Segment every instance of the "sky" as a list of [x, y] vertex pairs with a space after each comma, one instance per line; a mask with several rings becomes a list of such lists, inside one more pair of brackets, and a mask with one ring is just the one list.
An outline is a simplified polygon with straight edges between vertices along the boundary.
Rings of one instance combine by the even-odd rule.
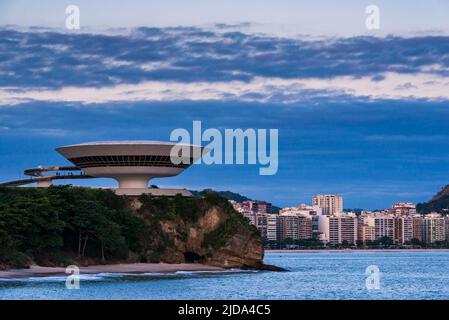
[[[423, 202], [449, 183], [449, 61], [449, 1], [342, 1], [337, 5], [335, 1], [233, 1], [127, 1], [125, 5], [118, 1], [0, 1], [0, 181], [23, 178], [23, 169], [43, 165], [61, 165], [69, 163], [53, 150], [62, 145], [101, 140], [168, 140], [173, 129], [180, 128], [191, 130], [193, 121], [201, 120], [203, 128], [279, 129], [279, 170], [275, 176], [260, 176], [257, 165], [195, 165], [176, 177], [151, 181], [162, 187], [184, 187], [197, 190], [206, 188], [234, 191], [252, 198], [270, 201], [279, 206], [293, 206], [303, 202], [310, 203], [312, 195], [319, 193], [335, 193], [343, 195], [346, 208], [379, 209], [400, 201]], [[74, 3], [80, 7], [81, 30], [66, 30], [65, 25], [65, 7]], [[380, 30], [368, 30], [365, 26], [366, 6], [376, 4], [380, 10]], [[79, 185], [115, 186], [115, 182], [107, 179], [74, 182]]]

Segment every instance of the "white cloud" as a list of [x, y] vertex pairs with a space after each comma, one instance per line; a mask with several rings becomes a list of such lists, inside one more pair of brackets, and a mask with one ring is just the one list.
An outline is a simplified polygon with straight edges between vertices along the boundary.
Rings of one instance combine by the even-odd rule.
[[294, 79], [257, 77], [248, 82], [241, 81], [209, 82], [200, 81], [187, 83], [171, 81], [148, 81], [135, 84], [119, 84], [114, 86], [94, 87], [65, 87], [61, 89], [25, 90], [14, 87], [6, 87], [0, 88], [0, 104], [7, 105], [30, 101], [37, 101], [97, 103], [104, 103], [120, 101], [165, 101], [188, 100], [196, 101], [209, 100], [235, 100], [251, 102], [264, 102], [297, 103], [304, 100], [305, 94], [322, 95], [330, 97], [343, 94], [355, 97], [367, 97], [371, 99], [416, 99], [445, 100], [449, 99], [449, 78], [433, 74], [424, 73], [412, 74], [403, 74], [388, 72], [381, 75], [385, 78], [381, 81], [374, 81], [371, 76], [356, 78], [348, 76], [344, 76], [327, 79], [319, 78], [298, 78]]

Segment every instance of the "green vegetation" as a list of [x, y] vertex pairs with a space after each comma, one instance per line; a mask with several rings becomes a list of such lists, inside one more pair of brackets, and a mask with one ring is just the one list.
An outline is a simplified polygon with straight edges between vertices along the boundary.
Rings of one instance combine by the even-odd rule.
[[283, 248], [292, 247], [300, 249], [319, 249], [324, 247], [324, 245], [322, 241], [315, 239], [295, 239], [287, 238], [279, 244], [275, 241], [270, 241], [265, 239], [264, 243], [266, 247], [275, 249], [276, 247]]
[[445, 214], [448, 212], [449, 208], [449, 195], [444, 195], [442, 196], [424, 203], [421, 203], [417, 204], [417, 212], [421, 213], [422, 214], [426, 214], [432, 212], [436, 212], [440, 213]]
[[237, 202], [241, 202], [251, 200], [251, 199], [237, 193], [236, 193], [229, 191], [215, 191], [211, 189], [206, 189], [202, 191], [192, 191], [193, 194], [198, 197], [202, 197], [204, 192], [213, 193], [217, 193], [219, 196], [228, 200], [232, 200]]
[[268, 249], [345, 249], [349, 248], [366, 249], [401, 249], [405, 248], [424, 249], [445, 249], [449, 248], [449, 241], [439, 241], [430, 244], [417, 239], [413, 239], [410, 241], [403, 244], [396, 243], [389, 237], [383, 237], [377, 240], [363, 242], [359, 240], [355, 244], [344, 241], [339, 244], [331, 244], [329, 243], [325, 244], [321, 241], [316, 239], [306, 239], [294, 240], [288, 238], [281, 242], [271, 241], [264, 239], [264, 246]]
[[200, 198], [185, 198], [179, 195], [173, 198], [144, 196], [136, 197], [117, 196], [110, 190], [95, 189], [67, 186], [53, 186], [48, 188], [0, 188], [0, 268], [22, 268], [33, 262], [41, 265], [54, 266], [75, 263], [137, 262], [184, 262], [185, 252], [177, 245], [188, 242], [191, 227], [201, 232], [198, 220], [211, 208], [215, 206], [220, 210], [220, 220], [216, 229], [204, 235], [204, 240], [201, 246], [213, 256], [214, 250], [226, 244], [227, 240], [238, 232], [254, 234], [258, 234], [258, 230], [232, 208], [229, 202], [216, 193], [208, 191], [201, 193]]
[[33, 260], [39, 263], [64, 263], [68, 256], [62, 253], [69, 252], [74, 253], [73, 258], [81, 259], [90, 257], [99, 258], [103, 261], [107, 259], [127, 259], [130, 250], [136, 250], [140, 249], [139, 238], [145, 230], [143, 221], [129, 214], [125, 207], [126, 202], [109, 191], [83, 188], [63, 187], [52, 187], [48, 188], [0, 188], [0, 265], [23, 267], [28, 261]]
[[178, 194], [172, 199], [164, 197], [152, 197], [149, 195], [144, 194], [139, 197], [140, 202], [143, 204], [140, 212], [148, 211], [153, 213], [160, 218], [164, 218], [169, 220], [180, 219], [190, 222], [196, 221], [199, 217], [200, 209], [198, 200], [191, 198], [185, 198]]
[[[252, 200], [254, 200], [245, 196], [229, 191], [215, 191], [211, 189], [206, 189], [202, 191], [191, 191], [194, 196], [198, 197], [202, 197], [204, 192], [213, 193], [215, 193], [219, 196], [223, 198], [228, 200], [232, 200], [240, 203], [245, 201]], [[273, 205], [272, 207], [272, 211], [273, 213], [277, 213], [279, 212], [281, 208]]]
[[228, 218], [225, 223], [221, 224], [218, 228], [206, 235], [204, 242], [204, 246], [216, 249], [225, 245], [228, 239], [234, 234], [248, 230], [255, 235], [260, 236], [260, 232], [255, 226], [250, 224], [249, 221], [240, 214], [234, 210], [231, 204], [217, 193], [209, 190], [204, 190], [201, 194], [210, 205], [220, 206], [225, 212]]

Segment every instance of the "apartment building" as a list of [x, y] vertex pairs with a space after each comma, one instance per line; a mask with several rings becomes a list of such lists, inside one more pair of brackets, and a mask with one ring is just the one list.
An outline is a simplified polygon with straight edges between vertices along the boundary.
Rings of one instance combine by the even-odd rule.
[[364, 223], [363, 219], [359, 219], [358, 222], [358, 240], [363, 242], [364, 243], [375, 240], [375, 227]]
[[242, 202], [242, 206], [245, 211], [249, 211], [254, 213], [257, 214], [271, 214], [272, 212], [272, 204], [268, 202], [263, 201], [259, 201], [247, 200], [249, 201], [244, 201]]
[[255, 222], [254, 224], [258, 230], [259, 230], [262, 237], [263, 238], [267, 238], [267, 215], [265, 214], [255, 214], [254, 217]]
[[[351, 244], [355, 244], [357, 240], [358, 232], [358, 227], [357, 218], [354, 214], [348, 213], [341, 213], [336, 215], [331, 216], [327, 216], [328, 220], [328, 238], [329, 243], [334, 244], [340, 244], [346, 242]], [[324, 222], [323, 225], [327, 225]]]
[[267, 229], [266, 239], [269, 241], [279, 241], [280, 236], [279, 225], [279, 216], [276, 214], [271, 214], [267, 215], [267, 224], [266, 231]]
[[297, 240], [304, 239], [312, 239], [312, 217], [308, 216], [292, 214], [287, 214], [283, 213], [285, 214], [279, 215], [279, 238], [282, 242], [287, 239]]
[[445, 216], [445, 240], [448, 241], [449, 241], [449, 216]]
[[416, 205], [412, 203], [408, 202], [398, 202], [400, 203], [395, 203], [390, 210], [390, 213], [401, 216], [408, 216], [415, 215], [416, 213]]
[[431, 213], [424, 216], [422, 220], [422, 241], [430, 244], [436, 242], [445, 240], [445, 219], [440, 214], [436, 213]]
[[402, 215], [400, 216], [395, 216], [394, 219], [394, 226], [393, 239], [395, 243], [398, 243], [403, 244], [411, 241], [413, 237], [413, 218], [410, 216], [406, 215]]
[[394, 240], [394, 217], [383, 213], [374, 213], [368, 215], [364, 217], [364, 222], [369, 226], [374, 227], [374, 237], [376, 241], [384, 237], [388, 237]]
[[419, 241], [423, 241], [422, 232], [422, 219], [423, 219], [421, 215], [416, 214], [412, 216], [412, 239], [415, 239]]
[[313, 206], [318, 206], [316, 207], [322, 208], [322, 214], [325, 215], [330, 215], [344, 211], [343, 210], [343, 199], [341, 195], [324, 195], [318, 194], [312, 198], [312, 202]]

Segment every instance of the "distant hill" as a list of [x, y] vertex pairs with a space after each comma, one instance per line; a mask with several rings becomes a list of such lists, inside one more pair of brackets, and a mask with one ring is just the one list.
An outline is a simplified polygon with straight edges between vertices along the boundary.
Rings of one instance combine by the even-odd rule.
[[437, 200], [446, 196], [449, 196], [449, 185], [444, 186], [431, 200], [432, 201], [433, 201]]
[[[216, 191], [209, 189], [204, 190], [207, 191], [211, 191], [216, 192], [222, 197], [226, 199], [231, 200], [238, 202], [241, 202], [250, 200], [254, 200], [240, 194], [230, 191]], [[272, 208], [273, 213], [277, 213], [279, 212], [281, 208], [273, 205]], [[194, 196], [196, 197], [200, 196], [200, 195], [202, 191], [191, 191]]]
[[433, 196], [431, 200], [427, 202], [417, 204], [417, 212], [424, 214], [426, 214], [432, 212], [438, 212], [444, 214], [445, 214], [449, 213], [449, 184], [444, 187], [434, 196]]
[[417, 212], [422, 214], [426, 214], [432, 212], [436, 212], [440, 213], [445, 214], [449, 213], [449, 195], [445, 196], [443, 196], [436, 199], [437, 200], [433, 200], [423, 203], [418, 203], [417, 206]]

